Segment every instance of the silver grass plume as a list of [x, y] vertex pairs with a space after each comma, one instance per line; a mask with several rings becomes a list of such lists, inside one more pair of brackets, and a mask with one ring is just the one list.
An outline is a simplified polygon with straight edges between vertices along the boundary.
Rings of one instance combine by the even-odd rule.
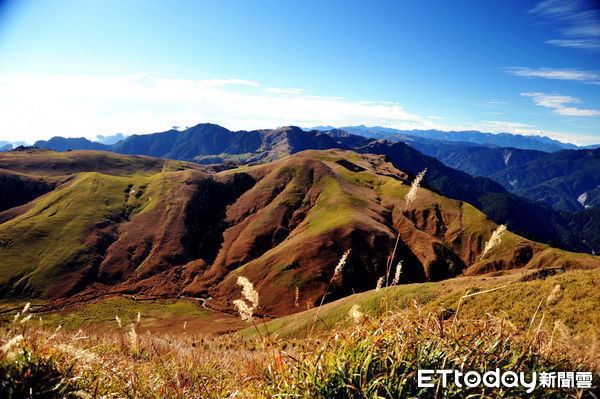
[[253, 314], [253, 310], [245, 301], [241, 299], [238, 299], [233, 301], [234, 306], [235, 306], [239, 313], [242, 320], [247, 321], [251, 321], [252, 319]]
[[5, 344], [1, 348], [0, 346], [0, 351], [3, 352], [7, 360], [11, 360], [15, 358], [19, 350], [20, 344], [24, 337], [19, 334], [11, 339]]
[[252, 304], [253, 308], [258, 307], [259, 301], [259, 297], [258, 293], [254, 288], [253, 284], [245, 277], [239, 276], [237, 280], [238, 285], [242, 286], [242, 294], [246, 299], [248, 301]]
[[252, 321], [252, 318], [254, 311], [258, 306], [259, 302], [259, 297], [258, 293], [254, 288], [253, 284], [245, 277], [239, 275], [237, 282], [242, 288], [242, 294], [245, 299], [238, 299], [233, 301], [234, 305], [238, 311], [242, 320], [247, 321]]
[[397, 285], [399, 282], [402, 270], [402, 261], [400, 260], [397, 265], [396, 268], [394, 276], [392, 281], [392, 285]]
[[383, 276], [378, 279], [376, 287], [376, 291], [382, 290], [381, 289], [383, 286], [384, 281], [384, 277]]
[[415, 200], [417, 195], [417, 192], [420, 187], [421, 182], [423, 178], [427, 171], [427, 167], [424, 170], [417, 174], [416, 178], [414, 180], [411, 185], [411, 187], [405, 198], [405, 206], [407, 206]]
[[500, 244], [503, 232], [506, 230], [506, 226], [502, 224], [502, 225], [498, 226], [494, 232], [492, 234], [485, 246], [481, 256], [480, 259], [483, 259], [486, 254], [492, 249], [496, 246]]
[[351, 308], [348, 313], [351, 318], [355, 320], [354, 321], [355, 323], [359, 323], [364, 315], [359, 309], [360, 307], [360, 305], [356, 304], [354, 304]]
[[342, 272], [346, 262], [348, 256], [350, 252], [350, 250], [348, 250], [343, 254], [334, 270], [334, 275], [333, 273], [332, 281], [337, 280], [340, 276]]

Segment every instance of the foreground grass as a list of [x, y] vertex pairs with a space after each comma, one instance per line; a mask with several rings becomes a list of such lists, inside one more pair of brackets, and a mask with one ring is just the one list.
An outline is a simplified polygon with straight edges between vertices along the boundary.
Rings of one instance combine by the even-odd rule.
[[[507, 319], [521, 329], [537, 328], [548, 331], [559, 329], [570, 336], [574, 342], [586, 347], [600, 339], [600, 313], [597, 308], [600, 301], [600, 269], [570, 271], [552, 276], [523, 282], [523, 278], [536, 271], [508, 274], [495, 277], [463, 277], [437, 282], [399, 285], [349, 296], [323, 306], [319, 309], [312, 309], [268, 322], [266, 326], [257, 326], [261, 334], [271, 333], [283, 337], [304, 338], [311, 332], [325, 333], [341, 326], [346, 328], [351, 322], [346, 315], [352, 306], [359, 305], [361, 310], [372, 317], [379, 318], [387, 311], [401, 311], [416, 303], [434, 314], [452, 314], [458, 310], [460, 319], [477, 320], [499, 317]], [[258, 334], [254, 327], [239, 331], [240, 336], [250, 337]], [[484, 294], [461, 297], [485, 291]]]
[[523, 331], [504, 319], [490, 317], [480, 320], [445, 320], [421, 306], [412, 306], [405, 310], [374, 317], [355, 315], [349, 327], [336, 329], [328, 335], [297, 339], [265, 338], [241, 338], [237, 335], [205, 336], [186, 334], [138, 334], [139, 324], [136, 319], [108, 332], [92, 334], [35, 327], [26, 311], [3, 330], [0, 357], [0, 397], [68, 397], [187, 398], [282, 397], [305, 398], [510, 398], [529, 397], [552, 398], [578, 398], [587, 393], [574, 390], [537, 390], [530, 394], [516, 388], [505, 390], [443, 388], [416, 388], [416, 370], [423, 369], [493, 370], [533, 372], [538, 371], [599, 371], [593, 355], [572, 350], [567, 336], [535, 330]]

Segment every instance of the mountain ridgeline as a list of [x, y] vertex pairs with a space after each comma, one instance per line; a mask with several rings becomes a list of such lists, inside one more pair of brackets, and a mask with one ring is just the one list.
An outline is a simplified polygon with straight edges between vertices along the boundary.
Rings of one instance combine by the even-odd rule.
[[[534, 135], [536, 136], [505, 133], [485, 133], [478, 131], [444, 131], [432, 129], [430, 130], [402, 130], [378, 126], [372, 127], [361, 125], [359, 126], [351, 126], [339, 127], [338, 129], [366, 137], [396, 141], [405, 141], [407, 138], [411, 140], [432, 140], [450, 142], [457, 142], [461, 144], [467, 144], [500, 147], [504, 147], [545, 151], [550, 152], [566, 149], [584, 149], [589, 147], [580, 147], [576, 145], [555, 140], [545, 136]], [[333, 127], [327, 127], [319, 126], [312, 129], [322, 131], [334, 129]]]
[[[82, 138], [78, 139], [54, 138], [45, 142], [37, 142], [35, 146], [57, 150], [74, 149], [88, 149], [97, 144], [103, 149], [122, 154], [133, 154], [189, 161], [205, 164], [227, 163], [233, 165], [272, 161], [304, 150], [336, 148], [388, 156], [396, 168], [414, 175], [428, 167], [424, 184], [444, 196], [468, 202], [499, 223], [505, 224], [512, 230], [529, 238], [569, 250], [589, 252], [600, 250], [600, 234], [594, 226], [597, 220], [598, 184], [597, 162], [593, 162], [600, 150], [573, 150], [548, 153], [539, 151], [508, 149], [419, 138], [405, 143], [364, 137], [338, 129], [305, 131], [294, 126], [271, 130], [240, 131], [234, 132], [214, 124], [200, 124], [183, 131], [174, 130], [146, 135], [133, 135], [112, 145], [94, 143]], [[437, 152], [432, 154], [449, 162], [452, 155], [442, 157], [439, 153], [454, 154], [455, 161], [464, 161], [461, 165], [472, 165], [467, 170], [478, 177], [450, 167], [437, 159], [422, 152]], [[568, 158], [560, 167], [554, 168], [556, 174], [538, 173], [539, 168], [548, 169], [542, 161], [552, 156], [551, 162], [558, 162], [562, 158]], [[536, 183], [528, 187], [530, 177], [518, 175], [524, 171], [536, 175]], [[561, 210], [578, 210], [577, 213], [561, 212]], [[570, 154], [579, 161], [569, 161]], [[542, 176], [549, 176], [546, 180], [538, 181]]]

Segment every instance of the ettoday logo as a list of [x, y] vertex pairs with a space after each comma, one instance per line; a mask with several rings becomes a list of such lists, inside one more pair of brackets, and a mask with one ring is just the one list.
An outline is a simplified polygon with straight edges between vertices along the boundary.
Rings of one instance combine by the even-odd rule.
[[418, 388], [432, 388], [436, 386], [435, 380], [437, 375], [442, 387], [446, 387], [452, 383], [458, 387], [474, 388], [482, 385], [491, 388], [514, 388], [521, 387], [525, 388], [528, 394], [538, 387], [543, 388], [591, 388], [592, 384], [592, 372], [534, 372], [528, 375], [522, 372], [518, 372], [509, 371], [501, 372], [498, 368], [494, 370], [482, 373], [475, 371], [462, 372], [457, 370], [446, 369], [440, 370], [418, 370]]

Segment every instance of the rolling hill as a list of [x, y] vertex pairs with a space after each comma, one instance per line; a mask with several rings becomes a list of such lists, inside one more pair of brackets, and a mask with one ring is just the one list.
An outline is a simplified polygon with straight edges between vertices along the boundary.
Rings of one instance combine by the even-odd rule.
[[29, 201], [0, 213], [0, 293], [2, 297], [43, 297], [64, 303], [82, 301], [113, 293], [166, 297], [212, 297], [212, 308], [227, 310], [237, 295], [236, 277], [242, 274], [253, 281], [261, 296], [261, 314], [282, 315], [296, 311], [291, 293], [298, 286], [300, 301], [315, 304], [327, 290], [332, 273], [343, 251], [351, 250], [342, 278], [332, 286], [328, 300], [371, 289], [382, 275], [396, 236], [400, 237], [397, 259], [404, 262], [403, 282], [436, 281], [464, 274], [473, 275], [499, 270], [559, 266], [566, 268], [588, 268], [600, 266], [599, 257], [563, 251], [505, 231], [500, 245], [481, 259], [482, 249], [497, 225], [476, 208], [463, 201], [449, 199], [427, 189], [420, 190], [416, 201], [407, 206], [404, 199], [413, 177], [387, 161], [386, 157], [343, 150], [305, 151], [267, 163], [222, 170], [186, 162], [92, 151], [53, 152], [45, 150], [15, 151], [0, 155], [0, 167], [26, 179], [51, 179], [57, 186]]

